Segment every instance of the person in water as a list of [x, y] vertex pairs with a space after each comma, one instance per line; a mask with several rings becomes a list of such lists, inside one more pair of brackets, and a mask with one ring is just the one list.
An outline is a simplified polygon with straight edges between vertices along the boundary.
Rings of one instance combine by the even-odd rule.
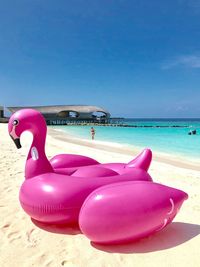
[[90, 131], [91, 133], [92, 140], [94, 140], [95, 132], [95, 130], [92, 126]]
[[196, 135], [197, 133], [196, 129], [194, 130], [192, 130], [187, 134], [192, 135]]

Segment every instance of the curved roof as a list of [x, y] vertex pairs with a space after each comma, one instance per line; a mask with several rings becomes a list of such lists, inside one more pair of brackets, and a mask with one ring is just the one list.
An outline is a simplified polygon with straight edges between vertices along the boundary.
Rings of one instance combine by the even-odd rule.
[[56, 105], [52, 106], [35, 106], [11, 107], [7, 107], [7, 109], [11, 111], [13, 113], [20, 109], [28, 108], [32, 108], [38, 110], [39, 112], [48, 114], [54, 113], [58, 113], [64, 111], [74, 111], [82, 113], [86, 113], [101, 112], [105, 113], [108, 117], [110, 117], [110, 113], [106, 110], [102, 108], [97, 106], [81, 105]]

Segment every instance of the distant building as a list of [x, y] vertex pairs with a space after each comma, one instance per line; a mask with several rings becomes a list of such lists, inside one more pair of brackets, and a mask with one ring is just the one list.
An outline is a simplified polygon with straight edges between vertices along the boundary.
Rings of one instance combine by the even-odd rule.
[[4, 118], [4, 107], [0, 106], [0, 118]]
[[2, 106], [0, 106], [0, 123], [7, 123], [9, 118], [5, 117], [4, 116], [4, 107]]
[[21, 107], [7, 107], [8, 110], [13, 113], [20, 109], [27, 108], [32, 108], [37, 110], [42, 113], [48, 125], [64, 125], [70, 123], [82, 124], [83, 123], [108, 123], [110, 118], [110, 113], [106, 110], [96, 106], [82, 105], [58, 105], [54, 106], [43, 106]]

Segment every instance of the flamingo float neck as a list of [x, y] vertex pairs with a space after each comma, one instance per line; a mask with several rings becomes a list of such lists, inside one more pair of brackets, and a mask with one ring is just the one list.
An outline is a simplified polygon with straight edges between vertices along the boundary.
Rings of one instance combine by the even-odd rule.
[[45, 151], [45, 145], [46, 135], [47, 129], [45, 120], [41, 113], [36, 110], [32, 109], [23, 109], [14, 113], [11, 117], [9, 121], [8, 127], [9, 133], [11, 137], [16, 144], [17, 148], [21, 148], [20, 137], [23, 132], [28, 131], [32, 133], [33, 137], [33, 141], [30, 148], [27, 159], [25, 167], [25, 178], [28, 179], [32, 178], [36, 176], [44, 173], [53, 172], [53, 169], [46, 156]]
[[28, 179], [43, 173], [52, 172], [53, 172], [53, 169], [46, 156], [45, 151], [46, 131], [46, 125], [41, 125], [40, 123], [40, 131], [31, 131], [33, 135], [33, 141], [30, 148], [27, 159], [25, 167], [25, 178]]

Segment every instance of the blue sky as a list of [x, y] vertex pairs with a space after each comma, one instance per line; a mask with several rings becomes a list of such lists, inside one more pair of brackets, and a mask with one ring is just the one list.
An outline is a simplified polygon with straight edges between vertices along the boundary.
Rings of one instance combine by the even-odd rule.
[[107, 108], [113, 116], [138, 117], [200, 117], [200, 0], [134, 1], [136, 0], [77, 0], [69, 1], [65, 0], [53, 1], [32, 0], [0, 1], [0, 105], [40, 105], [63, 104], [89, 104], [97, 105]]

